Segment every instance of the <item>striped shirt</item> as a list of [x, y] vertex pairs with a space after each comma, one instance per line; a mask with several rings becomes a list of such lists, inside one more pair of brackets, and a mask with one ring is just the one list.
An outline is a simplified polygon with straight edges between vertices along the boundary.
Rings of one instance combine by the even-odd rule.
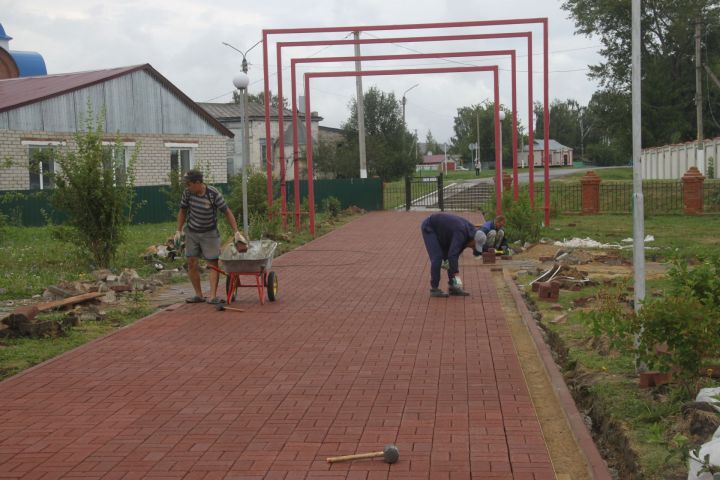
[[187, 210], [187, 226], [190, 231], [200, 233], [212, 231], [217, 229], [217, 224], [216, 211], [219, 210], [224, 213], [228, 207], [221, 192], [214, 187], [207, 185], [204, 195], [197, 195], [193, 194], [187, 189], [184, 190], [180, 204], [180, 208]]

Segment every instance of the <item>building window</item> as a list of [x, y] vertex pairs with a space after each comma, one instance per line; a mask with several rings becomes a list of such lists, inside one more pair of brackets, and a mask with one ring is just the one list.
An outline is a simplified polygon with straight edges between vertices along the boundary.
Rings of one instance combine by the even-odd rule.
[[192, 168], [192, 150], [190, 149], [172, 148], [170, 155], [170, 167], [172, 171], [181, 172], [179, 173], [183, 174]]
[[[261, 152], [259, 166], [263, 168], [266, 164], [267, 160], [267, 146], [264, 138], [261, 138], [260, 141]], [[271, 154], [271, 163], [273, 170], [275, 167], [275, 144], [271, 143], [272, 147]], [[272, 143], [272, 138], [271, 141]]]
[[43, 146], [31, 145], [29, 148], [29, 188], [32, 190], [41, 190], [54, 188], [55, 156], [55, 149], [50, 146]]
[[113, 177], [116, 181], [119, 179], [124, 180], [126, 178], [128, 165], [132, 155], [132, 150], [135, 144], [131, 142], [124, 143], [119, 146], [111, 142], [103, 142], [103, 167], [107, 170], [113, 170]]

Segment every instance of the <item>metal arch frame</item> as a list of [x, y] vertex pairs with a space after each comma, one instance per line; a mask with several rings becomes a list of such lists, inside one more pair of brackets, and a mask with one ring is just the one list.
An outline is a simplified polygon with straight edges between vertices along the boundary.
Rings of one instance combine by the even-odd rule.
[[[534, 169], [535, 165], [534, 146], [533, 104], [532, 49], [532, 32], [506, 32], [465, 35], [455, 35], [420, 37], [397, 37], [354, 40], [318, 40], [294, 42], [277, 42], [277, 51], [278, 99], [282, 105], [282, 47], [365, 44], [396, 43], [407, 43], [431, 41], [471, 40], [511, 38], [526, 38], [527, 42], [528, 62], [528, 144], [529, 190], [531, 206], [535, 204], [535, 180]], [[285, 174], [285, 163], [280, 164], [280, 192], [282, 207], [283, 223], [285, 224], [286, 215]], [[285, 152], [283, 119], [278, 108], [278, 119], [280, 156], [284, 157]], [[517, 155], [513, 155], [513, 174], [514, 180], [513, 197], [518, 200], [517, 161]], [[513, 133], [512, 144], [517, 147], [517, 115], [514, 115], [512, 129]], [[295, 90], [292, 90], [292, 111], [297, 112], [297, 96]], [[297, 162], [298, 147], [293, 143], [293, 160]], [[513, 103], [516, 103], [516, 82], [513, 78]], [[295, 191], [298, 192], [298, 172], [295, 170]], [[300, 199], [296, 197], [295, 203], [297, 212]], [[297, 138], [297, 131], [294, 130], [294, 138]], [[265, 122], [269, 122], [268, 116]]]
[[[313, 177], [311, 116], [307, 115], [310, 110], [310, 79], [315, 78], [373, 76], [421, 74], [426, 73], [456, 73], [479, 71], [493, 72], [494, 88], [494, 108], [495, 142], [497, 146], [500, 142], [499, 117], [499, 71], [497, 66], [475, 66], [473, 67], [450, 67], [410, 69], [396, 69], [365, 71], [338, 71], [305, 73], [304, 78], [306, 115], [305, 116], [308, 172], [308, 199], [310, 214], [310, 231], [313, 236], [315, 232], [314, 217], [314, 186]], [[500, 162], [500, 150], [496, 148], [495, 154], [496, 166], [496, 181], [501, 183], [502, 177]], [[501, 190], [498, 186], [496, 190], [496, 212], [501, 212], [502, 205], [501, 198]]]
[[[528, 135], [529, 145], [534, 145], [534, 119], [533, 103], [532, 32], [505, 32], [501, 33], [436, 36], [432, 37], [433, 41], [450, 41], [484, 39], [521, 38], [526, 38], [527, 42], [528, 62]], [[302, 41], [296, 42], [278, 42], [276, 55], [277, 63], [278, 91], [279, 106], [283, 104], [282, 86], [282, 48], [287, 47], [333, 45], [403, 43], [426, 42], [428, 37], [387, 37], [374, 39], [328, 40]], [[529, 170], [529, 194], [531, 205], [534, 206], [534, 148], [529, 148], [528, 162]], [[281, 196], [283, 221], [285, 226], [286, 211], [285, 178], [285, 162], [280, 165], [281, 171], [280, 190]], [[278, 140], [281, 157], [284, 157], [284, 118], [283, 109], [278, 108], [279, 136]], [[517, 158], [515, 155], [513, 159], [514, 199], [518, 200]], [[517, 123], [513, 123], [513, 145], [517, 146]], [[296, 112], [296, 92], [292, 91], [292, 111]], [[513, 80], [513, 101], [515, 101], [516, 92], [515, 87], [516, 82]], [[294, 144], [294, 160], [297, 160], [298, 148]], [[297, 192], [298, 184], [295, 180], [295, 188]], [[295, 198], [295, 204], [299, 204], [299, 199]], [[265, 122], [269, 122], [268, 116]]]
[[[543, 91], [543, 121], [544, 147], [543, 152], [544, 174], [544, 209], [545, 225], [550, 225], [549, 206], [549, 77], [549, 43], [548, 36], [549, 22], [547, 17], [537, 18], [452, 22], [447, 22], [412, 24], [360, 26], [269, 29], [263, 29], [263, 53], [264, 91], [266, 126], [266, 139], [270, 139], [270, 125], [269, 121], [270, 111], [268, 57], [268, 37], [272, 35], [343, 32], [363, 31], [414, 30], [438, 28], [453, 28], [499, 26], [539, 24], [543, 27]], [[268, 204], [272, 206], [272, 149], [268, 149], [266, 156]], [[533, 153], [534, 145], [529, 145], [529, 151]], [[432, 41], [433, 37], [429, 36], [426, 41]], [[528, 165], [534, 165], [533, 161]]]
[[[313, 58], [308, 57], [302, 58], [292, 58], [291, 63], [291, 76], [292, 98], [296, 99], [296, 65], [300, 63], [318, 63], [351, 61], [404, 60], [430, 58], [462, 58], [478, 56], [494, 56], [507, 55], [511, 57], [512, 85], [512, 103], [511, 108], [512, 112], [513, 140], [512, 156], [514, 171], [514, 191], [517, 199], [518, 184], [517, 171], [517, 132], [516, 83], [516, 50], [486, 50], [482, 51], [456, 52], [441, 52], [417, 54], [348, 56]], [[293, 102], [292, 111], [293, 144], [295, 207], [295, 222], [298, 229], [300, 224], [299, 197], [299, 166], [297, 160], [299, 155], [298, 134], [298, 115], [295, 102]], [[281, 168], [281, 195], [284, 207], [285, 202], [284, 191], [284, 172]], [[280, 94], [278, 94], [279, 102], [281, 102]], [[281, 113], [279, 120], [283, 117]], [[495, 128], [500, 127], [495, 124]], [[285, 150], [281, 150], [282, 155]]]

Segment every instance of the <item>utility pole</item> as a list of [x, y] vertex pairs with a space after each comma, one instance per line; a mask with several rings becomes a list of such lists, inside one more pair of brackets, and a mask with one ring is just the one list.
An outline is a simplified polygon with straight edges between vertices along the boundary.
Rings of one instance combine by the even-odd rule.
[[[364, 110], [364, 97], [362, 83], [362, 78], [359, 74], [356, 78], [356, 92], [357, 98], [356, 102], [359, 143], [360, 171], [360, 178], [367, 178], [366, 148], [365, 139]], [[360, 57], [360, 43], [355, 43], [354, 48], [355, 56]], [[361, 72], [361, 63], [359, 60], [355, 62], [355, 68], [356, 72]], [[355, 31], [353, 34], [356, 41], [359, 41], [360, 35], [360, 31]]]
[[641, 138], [641, 50], [640, 46], [641, 32], [641, 0], [632, 0], [632, 129], [633, 178], [633, 246], [634, 288], [634, 312], [639, 312], [645, 297], [644, 208], [644, 199], [642, 189]]
[[702, 74], [701, 43], [701, 18], [697, 17], [695, 27], [695, 53], [696, 75], [696, 96], [695, 100], [696, 104], [697, 133], [696, 167], [705, 175], [704, 141], [703, 140], [703, 107], [702, 84]]

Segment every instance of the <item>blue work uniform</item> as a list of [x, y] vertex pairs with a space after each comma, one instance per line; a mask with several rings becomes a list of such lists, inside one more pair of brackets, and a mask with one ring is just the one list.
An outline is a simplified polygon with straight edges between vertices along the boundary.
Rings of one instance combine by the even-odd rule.
[[450, 283], [459, 270], [459, 256], [466, 247], [468, 243], [475, 238], [476, 228], [471, 222], [459, 216], [443, 213], [436, 213], [424, 220], [421, 227], [423, 238], [431, 263], [431, 288], [438, 288], [440, 279], [440, 273], [442, 261], [447, 259], [449, 263], [448, 278]]

